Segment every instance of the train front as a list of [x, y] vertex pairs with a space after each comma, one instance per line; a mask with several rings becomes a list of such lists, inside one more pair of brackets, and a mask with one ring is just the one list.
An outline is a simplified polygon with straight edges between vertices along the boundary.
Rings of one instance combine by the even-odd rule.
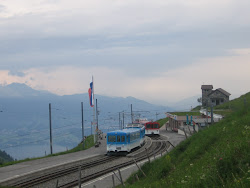
[[111, 153], [124, 152], [128, 152], [127, 143], [127, 139], [126, 135], [127, 136], [126, 132], [120, 131], [114, 131], [107, 133], [107, 153]]

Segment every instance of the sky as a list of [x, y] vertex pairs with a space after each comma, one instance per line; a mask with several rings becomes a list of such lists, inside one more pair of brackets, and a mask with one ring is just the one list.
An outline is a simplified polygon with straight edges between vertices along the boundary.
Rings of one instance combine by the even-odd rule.
[[46, 90], [59, 95], [86, 93], [93, 75], [94, 79], [95, 94], [122, 97], [132, 96], [151, 103], [164, 105], [190, 97], [201, 94], [201, 84], [212, 84], [215, 88], [222, 88], [232, 94], [231, 97], [240, 95], [250, 91], [250, 0], [244, 0], [117, 0], [4, 0], [0, 0], [0, 85], [7, 85], [14, 82], [26, 84], [35, 89]]

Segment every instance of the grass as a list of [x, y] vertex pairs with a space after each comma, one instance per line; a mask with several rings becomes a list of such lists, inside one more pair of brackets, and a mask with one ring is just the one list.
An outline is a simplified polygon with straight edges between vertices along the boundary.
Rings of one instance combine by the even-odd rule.
[[168, 117], [161, 119], [157, 120], [157, 121], [160, 125], [161, 128], [166, 122], [167, 122], [169, 118]]
[[8, 166], [11, 165], [23, 162], [39, 159], [45, 158], [53, 156], [63, 155], [66, 154], [76, 152], [83, 150], [85, 150], [93, 146], [94, 146], [94, 144], [93, 135], [90, 135], [86, 137], [85, 142], [85, 147], [84, 149], [82, 143], [78, 144], [78, 146], [67, 151], [57, 153], [48, 155], [43, 157], [33, 158], [27, 158], [23, 160], [14, 161], [5, 163], [0, 165], [0, 167]]
[[[250, 187], [250, 114], [250, 105], [245, 105], [242, 99], [246, 98], [248, 103], [250, 102], [249, 93], [236, 100], [232, 101], [229, 105], [232, 110], [231, 113], [218, 123], [196, 134], [182, 142], [173, 150], [168, 154], [150, 163], [147, 163], [141, 167], [146, 174], [146, 179], [140, 171], [134, 174], [126, 181], [126, 187], [195, 187], [199, 188], [212, 187]], [[140, 180], [136, 180], [136, 174], [137, 174]], [[218, 109], [223, 109], [226, 107], [218, 107]]]

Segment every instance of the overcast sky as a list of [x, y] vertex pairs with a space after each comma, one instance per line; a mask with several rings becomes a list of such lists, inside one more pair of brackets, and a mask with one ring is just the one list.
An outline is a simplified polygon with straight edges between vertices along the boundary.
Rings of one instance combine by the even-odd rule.
[[250, 92], [250, 0], [129, 0], [0, 0], [0, 84], [4, 85], [16, 82], [25, 83], [35, 89], [46, 90], [60, 95], [80, 93], [86, 93], [93, 74], [95, 85], [95, 93], [108, 96], [119, 96], [123, 97], [132, 96], [156, 104], [166, 105], [170, 102], [178, 101], [183, 99], [201, 94], [201, 84], [212, 84], [215, 88], [223, 88], [234, 96]]

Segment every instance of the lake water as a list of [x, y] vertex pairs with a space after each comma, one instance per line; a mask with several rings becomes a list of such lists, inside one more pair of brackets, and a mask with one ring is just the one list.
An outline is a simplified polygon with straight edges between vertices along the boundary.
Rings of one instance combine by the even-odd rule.
[[[5, 149], [6, 152], [15, 159], [19, 160], [27, 158], [40, 157], [50, 154], [50, 145], [48, 144], [49, 145], [43, 144], [45, 145], [32, 145], [22, 146], [14, 148], [9, 148]], [[61, 152], [62, 151], [67, 151], [65, 150], [70, 149], [72, 148], [68, 148], [58, 145], [54, 145], [53, 143], [53, 153]]]

